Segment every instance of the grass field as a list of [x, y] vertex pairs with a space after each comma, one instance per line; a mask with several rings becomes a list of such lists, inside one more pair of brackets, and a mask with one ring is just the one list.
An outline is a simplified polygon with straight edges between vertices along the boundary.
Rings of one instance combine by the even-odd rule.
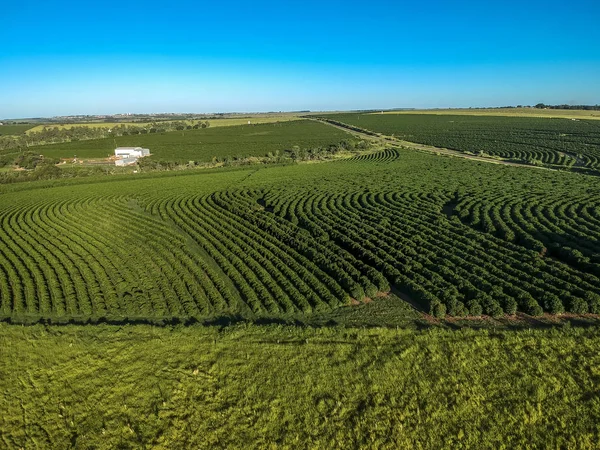
[[32, 124], [20, 124], [16, 125], [0, 125], [0, 136], [15, 135], [19, 135], [23, 134], [27, 131], [34, 128], [36, 126]]
[[213, 158], [263, 156], [297, 146], [304, 148], [336, 144], [350, 136], [342, 131], [311, 121], [297, 120], [294, 121], [224, 127], [211, 127], [206, 129], [177, 131], [165, 133], [128, 136], [48, 145], [28, 148], [30, 151], [37, 152], [51, 158], [72, 158], [75, 154], [79, 158], [100, 158], [114, 155], [114, 149], [119, 146], [137, 146], [149, 148], [152, 154], [151, 159], [184, 162], [192, 161], [210, 162]]
[[154, 328], [147, 326], [115, 326], [17, 327], [0, 324], [0, 403], [0, 446], [10, 448], [339, 448], [595, 448], [599, 439], [600, 404], [596, 385], [600, 366], [600, 333], [595, 329], [560, 329], [529, 331], [411, 330], [359, 329], [264, 326]]
[[[600, 111], [588, 110], [571, 110], [549, 109], [527, 108], [493, 108], [489, 109], [435, 109], [417, 110], [395, 111], [384, 111], [384, 114], [408, 114], [463, 115], [486, 116], [526, 117], [552, 118], [581, 119], [600, 120]], [[381, 114], [381, 112], [376, 112], [375, 114]]]

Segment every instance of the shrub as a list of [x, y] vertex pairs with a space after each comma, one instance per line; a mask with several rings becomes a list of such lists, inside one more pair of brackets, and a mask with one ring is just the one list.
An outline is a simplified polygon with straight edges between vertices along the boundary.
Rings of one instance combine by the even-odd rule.
[[474, 316], [481, 316], [483, 312], [483, 309], [480, 303], [475, 300], [469, 300], [467, 303], [467, 307], [469, 311], [469, 315]]
[[445, 317], [446, 313], [446, 306], [440, 302], [438, 301], [436, 302], [435, 302], [431, 305], [430, 314], [435, 317], [441, 319]]
[[542, 298], [542, 304], [544, 305], [544, 309], [552, 314], [560, 314], [564, 312], [564, 306], [560, 300], [556, 295], [549, 293], [545, 293]]
[[600, 314], [600, 295], [597, 294], [589, 291], [585, 293], [585, 299], [587, 302], [589, 307], [589, 311], [594, 314]]
[[568, 304], [568, 310], [573, 313], [580, 314], [584, 314], [588, 312], [588, 303], [584, 300], [579, 298], [573, 297], [575, 298], [571, 298]]

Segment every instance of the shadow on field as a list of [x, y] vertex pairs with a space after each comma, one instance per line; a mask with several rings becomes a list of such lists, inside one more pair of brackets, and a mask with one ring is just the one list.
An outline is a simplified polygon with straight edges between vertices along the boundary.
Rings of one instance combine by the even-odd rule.
[[206, 317], [62, 317], [58, 318], [33, 316], [0, 317], [0, 322], [25, 326], [39, 324], [52, 326], [87, 325], [93, 326], [101, 324], [122, 326], [133, 325], [149, 325], [159, 327], [194, 326], [218, 327], [223, 328], [243, 324], [270, 326], [291, 326], [307, 328], [392, 328], [422, 331], [436, 328], [453, 330], [472, 329], [507, 330], [544, 329], [571, 327], [585, 328], [600, 326], [600, 316], [589, 314], [584, 315], [568, 314], [558, 316], [546, 315], [535, 317], [520, 313], [495, 319], [487, 316], [475, 317], [437, 319], [425, 313], [423, 309], [400, 293], [383, 297], [379, 297], [362, 304], [341, 307], [332, 311], [307, 314], [298, 314], [282, 316], [247, 316], [235, 313]]

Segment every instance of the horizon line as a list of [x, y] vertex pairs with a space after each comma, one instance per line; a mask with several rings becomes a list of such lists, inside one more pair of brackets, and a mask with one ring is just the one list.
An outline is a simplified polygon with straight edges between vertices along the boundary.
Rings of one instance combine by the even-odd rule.
[[576, 108], [579, 107], [583, 108], [590, 107], [600, 107], [600, 104], [579, 104], [575, 105], [563, 104], [556, 105], [544, 105], [546, 108], [536, 108], [536, 105], [522, 105], [484, 106], [434, 107], [427, 108], [411, 107], [379, 108], [343, 109], [311, 110], [307, 109], [299, 110], [256, 111], [188, 112], [171, 112], [167, 111], [159, 112], [129, 112], [86, 114], [72, 114], [66, 115], [44, 116], [16, 117], [0, 119], [0, 121], [34, 120], [87, 117], [142, 116], [181, 115], [244, 115], [277, 114], [312, 113], [353, 112], [363, 112], [380, 111], [384, 112], [395, 111], [429, 111], [452, 110], [464, 110], [473, 109], [477, 110], [496, 109], [555, 109], [559, 110], [566, 106], [571, 110], [585, 110]]

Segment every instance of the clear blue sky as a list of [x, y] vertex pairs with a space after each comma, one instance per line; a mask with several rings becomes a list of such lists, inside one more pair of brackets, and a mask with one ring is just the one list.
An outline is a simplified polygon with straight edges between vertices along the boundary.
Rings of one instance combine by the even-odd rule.
[[545, 103], [600, 104], [600, 0], [380, 1], [206, 1], [163, 2], [106, 1], [100, 2], [10, 2], [0, 7], [0, 118], [130, 112], [191, 112], [358, 109], [366, 108], [486, 106]]

